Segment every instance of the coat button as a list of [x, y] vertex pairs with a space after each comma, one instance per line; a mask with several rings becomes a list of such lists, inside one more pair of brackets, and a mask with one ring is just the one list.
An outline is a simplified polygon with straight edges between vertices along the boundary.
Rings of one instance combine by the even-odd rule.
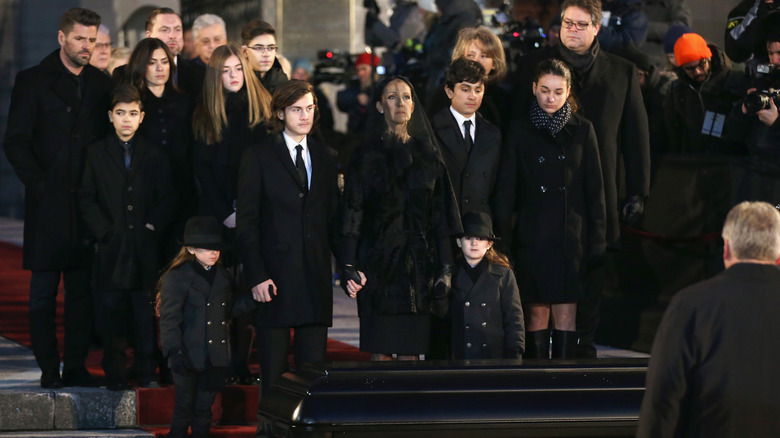
[[167, 131], [167, 129], [163, 128], [161, 130], [162, 133], [166, 133]]
[[212, 323], [213, 322], [209, 321], [208, 320], [207, 325], [212, 325]]
[[161, 114], [163, 113], [163, 111], [160, 107], [160, 109], [158, 109], [158, 113]]
[[539, 158], [538, 156], [538, 161], [540, 164], [545, 162], [545, 158], [544, 156], [540, 156]]
[[133, 223], [132, 225], [131, 223], [129, 226], [128, 224], [128, 229], [132, 230], [134, 227]]
[[305, 197], [303, 196], [305, 195], [301, 192], [302, 193], [299, 193], [298, 197], [301, 198]]
[[224, 321], [222, 321], [221, 324], [223, 326], [227, 323]]
[[226, 302], [222, 302], [222, 306], [226, 306]]
[[465, 328], [465, 330], [469, 330], [470, 329], [470, 325], [466, 325]]
[[128, 205], [127, 208], [128, 211], [132, 211], [133, 210], [133, 206], [132, 205]]
[[470, 302], [466, 302], [464, 303], [465, 307], [469, 307], [470, 306]]
[[565, 160], [566, 156], [564, 154], [560, 154], [559, 156], [558, 154], [558, 159], [561, 160]]
[[464, 175], [465, 178], [470, 178], [470, 173], [468, 172], [467, 171]]
[[481, 325], [482, 327], [486, 327], [487, 323], [486, 322], [482, 322]]
[[168, 143], [167, 140], [163, 140], [161, 143], [164, 145], [166, 145]]
[[208, 307], [212, 304], [209, 303], [207, 303], [207, 307]]
[[208, 341], [209, 344], [213, 344], [213, 341], [211, 340]]
[[221, 344], [225, 344], [227, 342], [225, 340], [221, 340]]
[[72, 110], [73, 109], [69, 106], [66, 107], [66, 112], [71, 112]]
[[484, 307], [482, 308], [486, 307], [486, 303], [482, 302], [484, 303], [481, 303], [481, 307]]
[[465, 203], [469, 203], [469, 198], [467, 197], [465, 198], [464, 198], [463, 202]]
[[467, 348], [471, 348], [472, 346], [472, 344], [471, 343], [467, 343], [466, 346]]
[[565, 192], [566, 189], [565, 186], [561, 186], [557, 189], [561, 192]]
[[539, 187], [540, 192], [545, 193], [547, 190], [548, 189], [544, 186], [540, 186], [540, 189]]
[[486, 344], [482, 344], [482, 348], [486, 348], [489, 346]]

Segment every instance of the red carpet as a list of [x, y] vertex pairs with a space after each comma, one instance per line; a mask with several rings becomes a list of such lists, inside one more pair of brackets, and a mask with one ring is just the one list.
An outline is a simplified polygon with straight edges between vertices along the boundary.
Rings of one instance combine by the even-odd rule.
[[[22, 269], [22, 250], [18, 246], [0, 242], [0, 335], [26, 346], [30, 346], [28, 310], [28, 300], [30, 272]], [[212, 408], [216, 425], [212, 429], [212, 437], [244, 437], [254, 436], [256, 419], [256, 410], [258, 399], [258, 386], [228, 386], [218, 397]], [[154, 433], [159, 437], [166, 436], [173, 408], [173, 398], [174, 390], [172, 386], [158, 389], [137, 389], [138, 423], [142, 428]], [[369, 355], [352, 346], [329, 338], [327, 349], [327, 361], [364, 361], [369, 359]], [[103, 352], [96, 350], [90, 352], [87, 361], [87, 367], [94, 375], [104, 375], [99, 363]], [[63, 294], [61, 289], [58, 298], [57, 319], [59, 347], [62, 354], [63, 342]], [[259, 375], [257, 352], [253, 349], [250, 361], [250, 371]]]

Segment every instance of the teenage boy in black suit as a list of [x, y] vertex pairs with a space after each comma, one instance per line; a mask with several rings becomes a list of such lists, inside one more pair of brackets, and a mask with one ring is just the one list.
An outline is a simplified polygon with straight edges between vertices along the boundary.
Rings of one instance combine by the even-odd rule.
[[309, 135], [317, 120], [317, 103], [313, 87], [309, 82], [293, 80], [280, 85], [274, 94], [272, 106], [272, 134], [262, 143], [246, 150], [241, 161], [238, 184], [237, 220], [238, 250], [244, 266], [245, 277], [256, 301], [261, 301], [254, 312], [263, 394], [268, 391], [278, 377], [288, 370], [287, 353], [291, 327], [295, 332], [295, 364], [325, 361], [327, 329], [332, 323], [331, 253], [335, 243], [334, 234], [338, 192], [337, 183], [337, 153]]

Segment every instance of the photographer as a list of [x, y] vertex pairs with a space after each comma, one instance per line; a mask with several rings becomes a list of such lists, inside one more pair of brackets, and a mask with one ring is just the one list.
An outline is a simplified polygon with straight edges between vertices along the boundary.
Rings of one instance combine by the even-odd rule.
[[776, 205], [780, 204], [780, 129], [780, 119], [778, 112], [780, 100], [780, 11], [769, 14], [766, 18], [761, 32], [770, 64], [758, 65], [756, 77], [741, 106], [741, 113], [739, 118], [750, 127], [746, 134], [748, 155], [736, 169], [735, 182], [736, 201], [745, 200], [762, 200]]
[[743, 71], [732, 67], [731, 63], [719, 47], [708, 43], [697, 33], [686, 33], [679, 38], [675, 44], [674, 49], [678, 79], [672, 83], [664, 105], [666, 118], [667, 133], [670, 141], [669, 152], [692, 154], [733, 154], [741, 151], [743, 136], [739, 136], [732, 125], [732, 118], [726, 118], [743, 98], [747, 88], [747, 78]]

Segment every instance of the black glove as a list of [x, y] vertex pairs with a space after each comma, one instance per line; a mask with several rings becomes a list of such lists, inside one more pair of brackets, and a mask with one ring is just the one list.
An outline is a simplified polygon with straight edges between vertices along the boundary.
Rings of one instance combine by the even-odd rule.
[[454, 265], [445, 264], [440, 266], [439, 271], [436, 277], [433, 287], [433, 294], [435, 299], [448, 299], [451, 288], [452, 278], [454, 271]]
[[347, 288], [349, 280], [353, 280], [358, 285], [362, 284], [362, 280], [358, 271], [353, 265], [344, 265], [342, 269], [341, 285], [346, 294], [349, 296], [349, 292]]
[[643, 214], [644, 210], [645, 197], [641, 195], [633, 195], [625, 201], [621, 211], [621, 219], [625, 226], [632, 226], [639, 222]]
[[182, 375], [186, 375], [190, 371], [195, 368], [186, 352], [185, 347], [180, 347], [173, 350], [169, 355], [169, 367], [173, 373]]

